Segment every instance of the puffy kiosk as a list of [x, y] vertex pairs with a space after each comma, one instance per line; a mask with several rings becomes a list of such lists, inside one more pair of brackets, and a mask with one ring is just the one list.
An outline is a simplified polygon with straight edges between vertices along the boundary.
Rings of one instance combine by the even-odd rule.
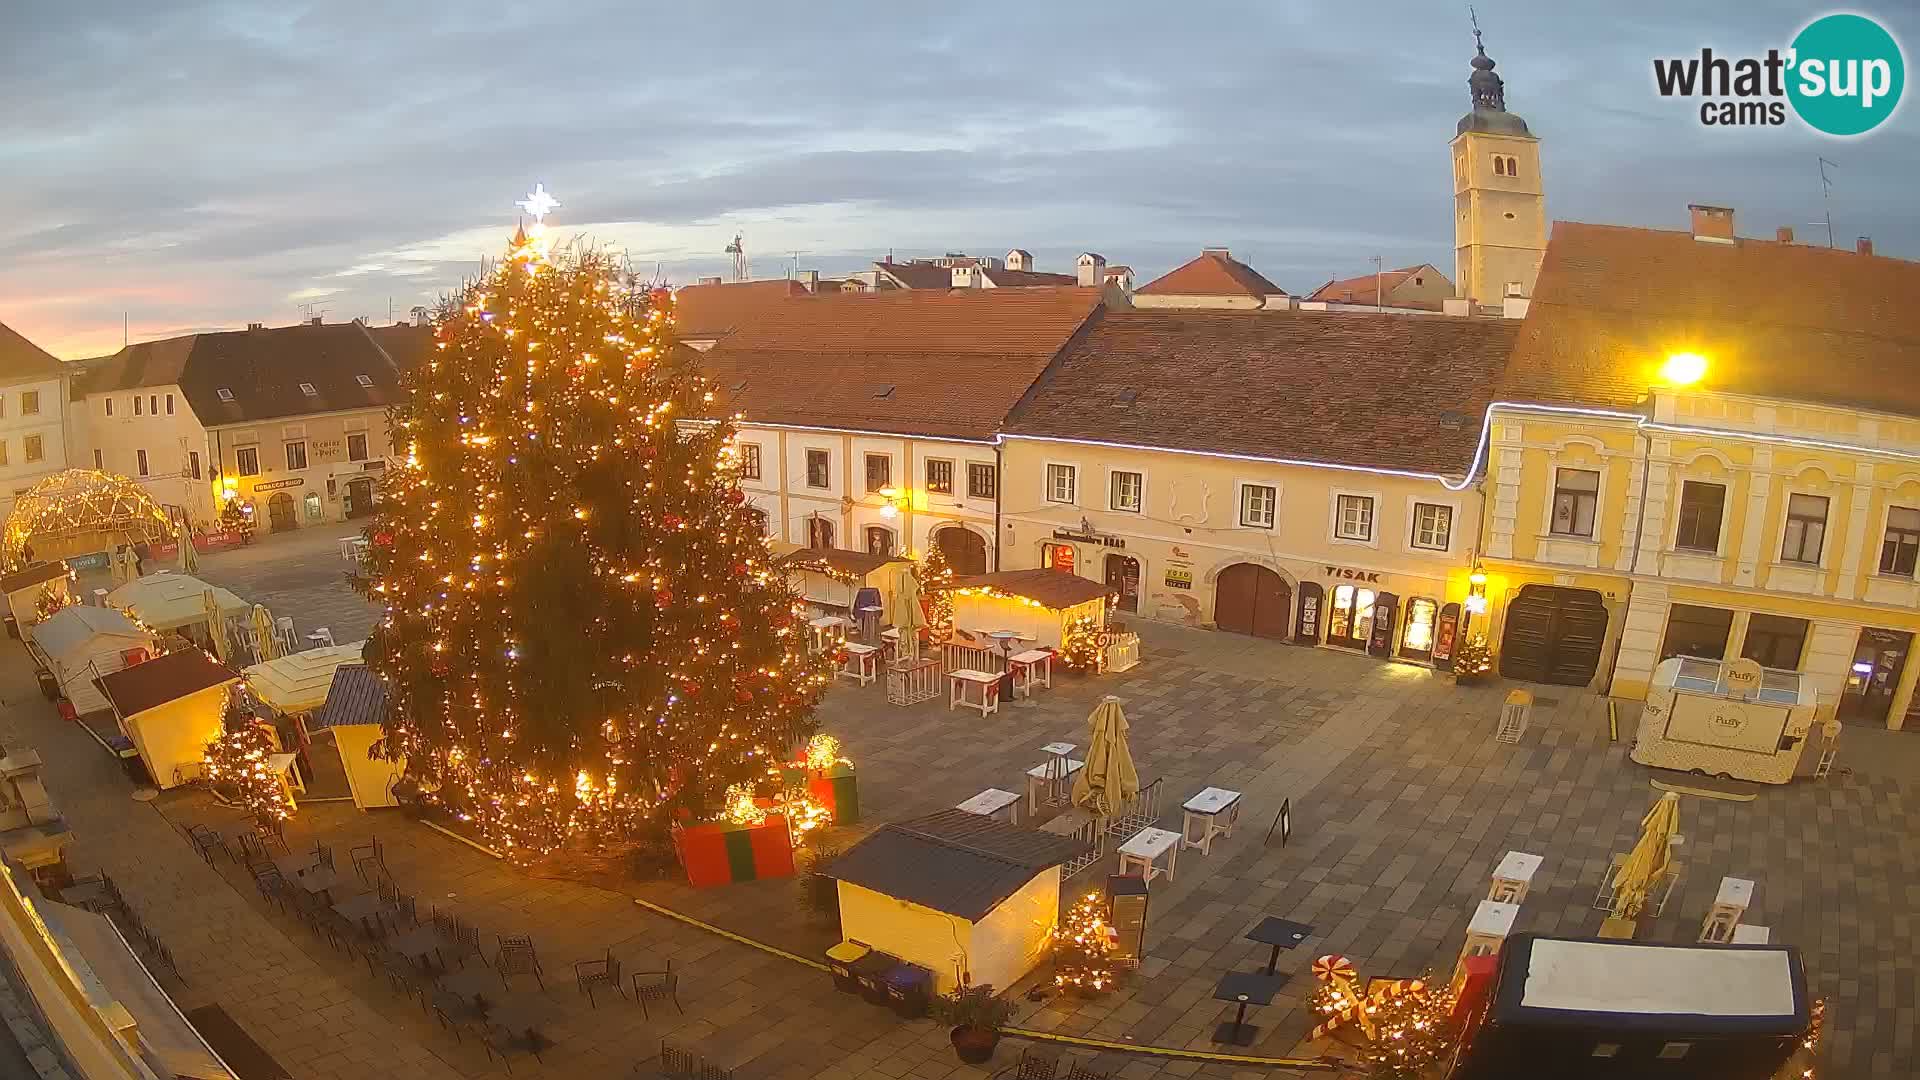
[[1795, 774], [1814, 721], [1818, 694], [1800, 673], [1762, 668], [1752, 660], [1723, 661], [1675, 656], [1656, 668], [1631, 755], [1640, 764], [1713, 776], [1776, 784], [1788, 783]]

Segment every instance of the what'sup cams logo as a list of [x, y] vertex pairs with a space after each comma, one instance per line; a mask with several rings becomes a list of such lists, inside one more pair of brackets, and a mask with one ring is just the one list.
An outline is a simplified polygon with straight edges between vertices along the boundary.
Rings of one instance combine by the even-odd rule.
[[1904, 87], [1904, 58], [1898, 41], [1875, 20], [1855, 13], [1822, 15], [1800, 30], [1786, 50], [1771, 49], [1762, 57], [1728, 58], [1703, 47], [1698, 56], [1654, 59], [1653, 71], [1656, 88], [1661, 97], [1699, 99], [1699, 122], [1712, 127], [1783, 126], [1789, 109], [1811, 128], [1834, 137], [1862, 136], [1883, 124], [1897, 110]]

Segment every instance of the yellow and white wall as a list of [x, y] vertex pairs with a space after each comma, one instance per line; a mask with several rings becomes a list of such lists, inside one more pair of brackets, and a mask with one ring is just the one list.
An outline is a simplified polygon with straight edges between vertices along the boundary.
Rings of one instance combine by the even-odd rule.
[[[284, 523], [291, 512], [291, 529], [344, 520], [365, 508], [354, 505], [364, 500], [370, 507], [393, 456], [384, 408], [369, 408], [213, 427], [207, 431], [207, 440], [219, 471], [211, 484], [220, 485], [253, 503], [255, 526], [262, 531], [276, 531], [275, 506], [283, 511], [277, 521]], [[305, 468], [290, 467], [289, 445], [304, 448]], [[258, 471], [249, 473], [242, 469], [241, 452], [251, 449]]]

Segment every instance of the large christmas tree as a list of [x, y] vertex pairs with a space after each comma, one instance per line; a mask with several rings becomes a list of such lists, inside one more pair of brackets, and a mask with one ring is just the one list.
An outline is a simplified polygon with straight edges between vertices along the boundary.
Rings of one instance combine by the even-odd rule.
[[383, 752], [405, 761], [428, 798], [476, 825], [486, 839], [522, 859], [570, 845], [606, 848], [683, 809], [697, 815], [718, 811], [728, 785], [761, 779], [771, 761], [814, 730], [813, 709], [829, 678], [822, 662], [809, 658], [795, 594], [777, 571], [738, 488], [734, 430], [695, 368], [696, 353], [673, 346], [669, 297], [626, 290], [608, 257], [572, 248], [550, 257], [537, 229], [516, 235], [505, 260], [445, 308], [435, 325], [436, 353], [406, 377], [407, 397], [391, 417], [400, 466], [385, 480], [382, 513], [373, 528], [371, 593], [387, 607], [368, 652], [390, 693]]

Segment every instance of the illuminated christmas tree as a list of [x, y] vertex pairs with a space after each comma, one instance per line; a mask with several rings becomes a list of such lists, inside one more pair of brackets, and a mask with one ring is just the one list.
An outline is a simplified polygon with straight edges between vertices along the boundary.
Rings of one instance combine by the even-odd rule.
[[[539, 224], [515, 237], [504, 260], [450, 303], [435, 321], [435, 352], [405, 377], [406, 396], [391, 418], [400, 465], [385, 478], [366, 591], [386, 609], [369, 646], [369, 662], [385, 681], [391, 703], [382, 746], [439, 804], [514, 858], [525, 859], [567, 846], [605, 850], [650, 838], [680, 811], [715, 818], [730, 786], [752, 783], [816, 727], [812, 712], [830, 677], [822, 661], [809, 657], [798, 598], [777, 570], [739, 487], [735, 428], [696, 369], [697, 353], [674, 345], [670, 297], [623, 288], [615, 260], [588, 249], [549, 255]], [[523, 205], [538, 218], [555, 204], [540, 189]]]
[[1098, 673], [1103, 670], [1106, 656], [1099, 643], [1102, 628], [1100, 622], [1092, 617], [1083, 615], [1075, 618], [1063, 630], [1059, 659], [1065, 668], [1083, 672]]
[[257, 722], [243, 692], [235, 688], [230, 694], [222, 720], [223, 732], [219, 739], [207, 744], [203, 758], [206, 775], [215, 790], [244, 810], [258, 823], [286, 820], [292, 813], [279, 773], [271, 766], [270, 757], [277, 752], [273, 737], [265, 726]]
[[1057, 987], [1083, 993], [1103, 992], [1113, 988], [1117, 976], [1110, 958], [1117, 946], [1107, 903], [1098, 892], [1090, 892], [1074, 903], [1062, 917], [1055, 931], [1054, 954], [1054, 980]]
[[1375, 1036], [1358, 1049], [1374, 1080], [1415, 1080], [1428, 1074], [1427, 1070], [1448, 1057], [1457, 1038], [1449, 1017], [1455, 1001], [1445, 987], [1437, 987], [1421, 982], [1413, 988], [1369, 1005]]
[[921, 592], [926, 601], [929, 619], [929, 630], [936, 640], [943, 640], [949, 635], [954, 623], [954, 606], [950, 589], [955, 577], [943, 551], [937, 544], [932, 544], [921, 563], [915, 570]]
[[1493, 655], [1484, 634], [1476, 633], [1462, 642], [1455, 655], [1453, 672], [1457, 681], [1471, 682], [1490, 673], [1493, 668]]

